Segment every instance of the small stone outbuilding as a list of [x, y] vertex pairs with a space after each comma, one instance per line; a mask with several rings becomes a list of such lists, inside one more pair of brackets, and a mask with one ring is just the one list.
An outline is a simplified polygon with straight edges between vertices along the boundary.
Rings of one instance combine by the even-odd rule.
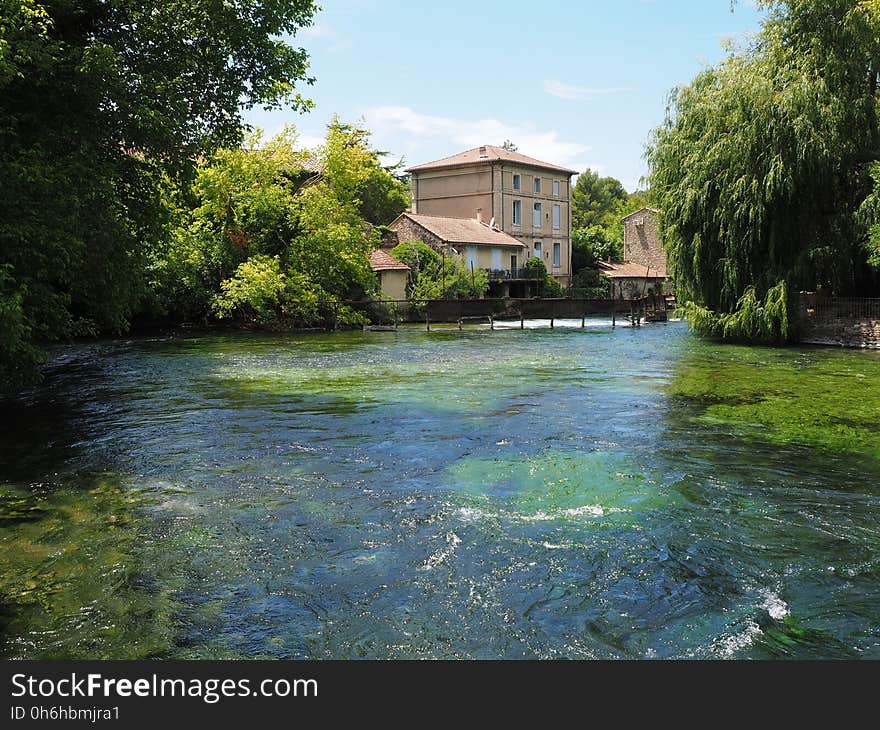
[[659, 235], [658, 213], [656, 209], [645, 207], [623, 218], [624, 230], [624, 254], [622, 262], [599, 262], [600, 272], [612, 280], [612, 297], [618, 299], [635, 299], [647, 296], [668, 294], [666, 253]]

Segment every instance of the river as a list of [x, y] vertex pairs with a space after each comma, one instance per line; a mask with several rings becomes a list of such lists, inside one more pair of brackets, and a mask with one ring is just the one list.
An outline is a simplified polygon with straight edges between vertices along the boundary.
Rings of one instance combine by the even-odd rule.
[[585, 328], [490, 331], [483, 329], [289, 335], [216, 335], [98, 342], [54, 349], [44, 383], [0, 403], [0, 655], [31, 658], [880, 658], [880, 354], [829, 349], [773, 349], [718, 345], [698, 340], [681, 322], [614, 329], [599, 320]]

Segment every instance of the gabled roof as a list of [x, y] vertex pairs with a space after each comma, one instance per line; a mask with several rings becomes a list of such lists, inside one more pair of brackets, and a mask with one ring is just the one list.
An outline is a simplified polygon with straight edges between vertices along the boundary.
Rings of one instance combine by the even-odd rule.
[[409, 271], [410, 267], [380, 249], [376, 249], [371, 252], [370, 257], [370, 263], [373, 271], [399, 270], [404, 271]]
[[428, 170], [452, 168], [482, 164], [501, 161], [518, 163], [527, 166], [536, 167], [568, 175], [577, 175], [577, 171], [535, 159], [514, 151], [490, 145], [484, 145], [445, 158], [407, 168], [406, 172], [418, 172]]
[[649, 212], [656, 215], [660, 213], [660, 211], [654, 208], [648, 207], [644, 207], [627, 215], [622, 218], [624, 221], [630, 218], [639, 214], [644, 214], [645, 212]]
[[602, 274], [611, 278], [666, 278], [667, 274], [666, 267], [659, 268], [655, 267], [648, 267], [642, 264], [638, 264], [630, 262], [599, 262], [598, 265]]
[[396, 223], [403, 218], [407, 218], [421, 227], [447, 243], [467, 245], [485, 245], [505, 247], [528, 248], [523, 243], [504, 232], [480, 222], [473, 218], [462, 219], [457, 218], [422, 215], [404, 212], [388, 226], [394, 228]]

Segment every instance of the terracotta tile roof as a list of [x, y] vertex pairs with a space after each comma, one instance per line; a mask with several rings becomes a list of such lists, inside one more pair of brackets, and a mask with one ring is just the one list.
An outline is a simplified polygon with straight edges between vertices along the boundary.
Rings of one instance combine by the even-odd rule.
[[407, 218], [447, 243], [458, 244], [485, 245], [506, 247], [527, 248], [525, 244], [500, 230], [491, 228], [485, 223], [480, 223], [474, 218], [466, 219], [415, 214], [406, 212], [402, 214], [389, 227], [394, 228], [395, 223], [402, 218]]
[[648, 268], [646, 265], [629, 262], [599, 262], [598, 266], [603, 274], [611, 278], [666, 278], [667, 274], [666, 267], [659, 268], [653, 267]]
[[450, 168], [500, 161], [512, 162], [562, 173], [568, 175], [579, 174], [576, 171], [529, 157], [520, 153], [489, 145], [484, 145], [452, 156], [408, 168], [406, 172], [417, 172], [426, 170]]
[[370, 257], [370, 264], [373, 271], [400, 270], [410, 271], [410, 267], [380, 249], [376, 249], [371, 252]]

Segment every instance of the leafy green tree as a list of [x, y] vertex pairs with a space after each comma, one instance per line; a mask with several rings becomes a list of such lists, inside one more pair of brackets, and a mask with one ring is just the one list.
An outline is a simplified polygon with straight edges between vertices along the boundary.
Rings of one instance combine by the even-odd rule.
[[874, 189], [861, 205], [857, 215], [859, 223], [868, 231], [866, 246], [868, 254], [868, 264], [875, 269], [880, 269], [880, 163], [875, 163], [871, 168], [871, 176], [874, 182]]
[[314, 178], [314, 159], [310, 154], [296, 151], [296, 133], [291, 126], [265, 143], [259, 130], [248, 137], [243, 148], [219, 149], [198, 166], [194, 182], [183, 191], [167, 184], [165, 201], [169, 210], [170, 234], [151, 250], [148, 270], [154, 315], [173, 313], [176, 317], [199, 320], [209, 315], [213, 296], [240, 265], [253, 255], [286, 256], [290, 242], [299, 232], [299, 222], [292, 209], [295, 196], [306, 182]]
[[536, 256], [534, 256], [527, 259], [522, 268], [528, 277], [542, 281], [547, 278], [547, 269], [544, 261]]
[[[391, 165], [383, 165], [380, 160], [389, 153], [372, 148], [370, 131], [360, 126], [342, 123], [335, 116], [330, 126], [339, 143], [348, 148], [347, 163], [359, 166], [359, 177], [350, 192], [351, 199], [356, 200], [361, 217], [375, 225], [388, 225], [401, 213], [408, 209], [411, 201], [408, 181], [396, 175], [402, 167], [402, 162]], [[338, 176], [343, 171], [335, 169], [327, 171]]]
[[628, 199], [628, 194], [619, 181], [612, 177], [601, 177], [594, 171], [589, 169], [579, 175], [576, 183], [572, 191], [572, 222], [573, 228], [589, 228], [593, 226], [606, 226], [614, 221], [621, 207]]
[[[296, 150], [296, 135], [292, 127], [265, 143], [259, 133], [254, 135], [246, 148], [221, 149], [201, 164], [188, 196], [179, 195], [173, 206], [175, 222], [168, 246], [155, 258], [152, 269], [158, 302], [167, 302], [173, 310], [199, 319], [213, 316], [238, 322], [277, 326], [309, 326], [315, 323], [315, 300], [342, 323], [358, 323], [359, 318], [340, 302], [360, 299], [373, 294], [377, 284], [369, 263], [370, 242], [367, 223], [360, 214], [361, 191], [377, 170], [377, 158], [362, 135], [352, 137], [351, 128], [334, 121], [328, 127], [326, 143], [317, 151], [307, 152]], [[310, 304], [293, 306], [301, 300]]]
[[464, 299], [483, 297], [488, 289], [488, 273], [481, 269], [469, 271], [463, 261], [455, 257], [446, 257], [435, 269], [423, 271], [418, 278], [412, 292], [412, 299], [419, 301], [431, 299]]
[[[666, 121], [655, 131], [649, 154], [651, 188], [663, 216], [664, 238], [679, 297], [691, 302], [692, 319], [701, 331], [730, 338], [777, 340], [791, 335], [778, 306], [780, 294], [819, 287], [841, 294], [861, 291], [872, 278], [867, 266], [869, 234], [857, 213], [871, 191], [870, 167], [880, 156], [880, 133], [877, 122], [880, 63], [880, 6], [876, 1], [840, 0], [764, 1], [772, 13], [754, 43], [672, 93]], [[763, 327], [752, 327], [756, 314], [769, 319]]]
[[572, 269], [576, 272], [584, 268], [596, 268], [597, 263], [601, 261], [619, 261], [623, 255], [622, 237], [617, 237], [607, 228], [600, 226], [593, 226], [586, 229], [579, 228], [572, 231]]
[[424, 273], [430, 276], [438, 270], [441, 265], [441, 255], [426, 244], [420, 241], [415, 240], [402, 242], [393, 248], [390, 253], [393, 257], [410, 267], [407, 290], [411, 294], [420, 276]]
[[255, 255], [238, 266], [233, 276], [222, 282], [221, 291], [213, 300], [213, 309], [219, 318], [230, 318], [235, 314], [239, 314], [239, 319], [255, 321], [264, 324], [278, 320], [282, 314], [286, 291], [285, 277], [281, 270], [278, 258], [272, 258], [262, 255]]
[[454, 256], [444, 257], [433, 249], [420, 241], [406, 241], [391, 249], [391, 255], [410, 266], [410, 279], [408, 285], [408, 295], [419, 302], [428, 299], [457, 298], [477, 298], [483, 296], [488, 289], [488, 275], [484, 270], [468, 271], [463, 261]]
[[542, 259], [535, 257], [531, 257], [526, 262], [523, 267], [529, 278], [539, 282], [538, 296], [552, 298], [550, 297], [564, 297], [565, 291], [561, 285], [553, 277], [548, 275], [546, 265]]
[[[327, 306], [325, 293], [316, 289], [307, 276], [299, 272], [282, 273], [279, 257], [270, 257], [258, 254], [239, 265], [233, 276], [221, 283], [221, 292], [214, 297], [212, 307], [218, 319], [233, 319], [239, 322], [259, 324], [265, 326], [313, 326], [326, 323], [332, 308]], [[342, 323], [348, 324], [361, 323], [362, 319], [347, 307], [336, 307], [342, 314]]]
[[7, 354], [0, 380], [26, 375], [27, 358], [8, 361], [8, 352], [30, 352], [37, 342], [100, 331], [123, 331], [146, 293], [145, 273], [150, 249], [167, 235], [169, 223], [162, 197], [167, 178], [185, 179], [191, 160], [222, 145], [235, 147], [241, 139], [242, 109], [257, 105], [303, 109], [310, 104], [293, 90], [296, 83], [307, 81], [307, 53], [278, 39], [310, 23], [316, 8], [311, 0], [212, 2], [205, 0], [84, 0], [0, 0], [0, 180], [0, 264], [6, 272], [2, 300], [21, 314], [22, 323]]

